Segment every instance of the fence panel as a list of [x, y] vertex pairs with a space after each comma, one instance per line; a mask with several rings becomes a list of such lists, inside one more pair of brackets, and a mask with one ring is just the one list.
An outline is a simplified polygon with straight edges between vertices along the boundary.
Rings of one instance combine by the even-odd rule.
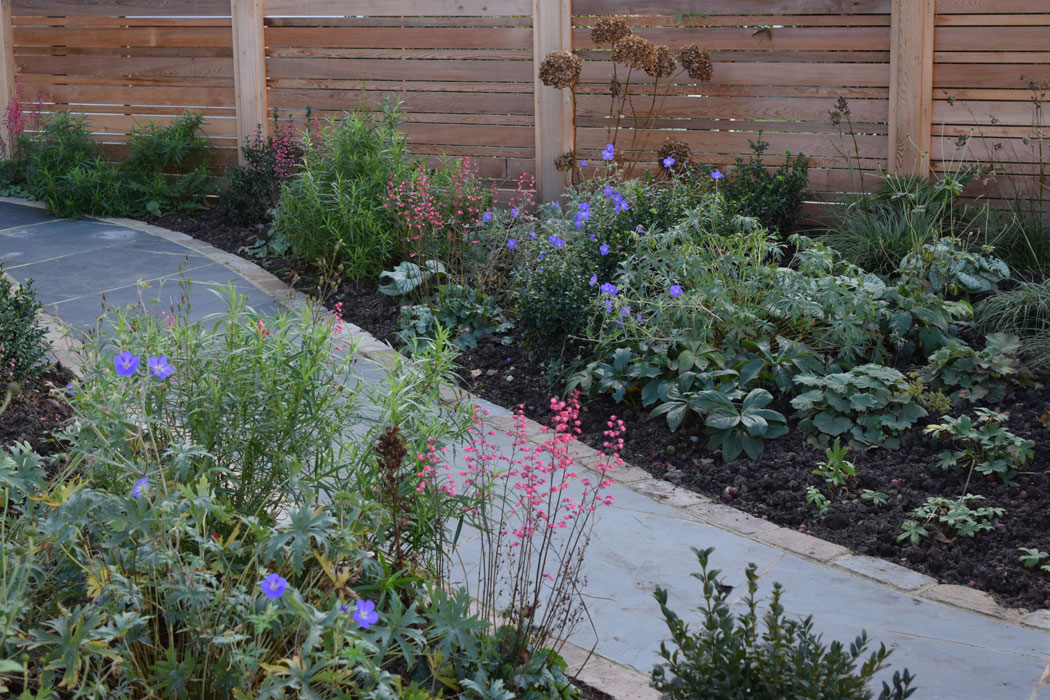
[[[534, 170], [535, 138], [533, 71], [532, 0], [497, 3], [460, 0], [454, 3], [395, 0], [354, 3], [354, 16], [308, 16], [342, 12], [338, 3], [288, 3], [268, 0], [265, 37], [270, 106], [284, 116], [303, 119], [307, 105], [319, 116], [337, 115], [351, 108], [377, 109], [386, 99], [398, 100], [410, 152], [437, 160], [442, 154], [473, 157], [486, 177], [504, 181]], [[281, 17], [274, 13], [298, 15]]]
[[[686, 142], [698, 161], [725, 168], [749, 152], [749, 141], [768, 142], [767, 163], [781, 164], [786, 150], [804, 154], [810, 159], [812, 188], [819, 194], [841, 192], [861, 183], [858, 168], [869, 172], [885, 167], [887, 148], [890, 24], [889, 1], [809, 0], [670, 2], [663, 0], [574, 0], [574, 46], [586, 60], [579, 98], [577, 144], [592, 158], [609, 139], [612, 67], [609, 50], [596, 48], [589, 31], [601, 14], [630, 10], [633, 32], [675, 50], [692, 43], [709, 50], [713, 61], [713, 81], [695, 84], [682, 72], [669, 90], [661, 82], [654, 93], [652, 79], [635, 71], [631, 78], [635, 113], [645, 114], [654, 105], [653, 131], [635, 134], [631, 129], [636, 120], [629, 117], [621, 121], [629, 129], [619, 135], [618, 149], [631, 149], [630, 158], [656, 169], [656, 151], [667, 137]], [[840, 98], [845, 100], [851, 115], [833, 119]], [[616, 78], [623, 84], [627, 73], [620, 65]], [[852, 120], [856, 140], [846, 133]]]
[[1017, 194], [1037, 204], [1050, 203], [1050, 179], [1045, 168], [1050, 155], [1050, 134], [1047, 129], [1050, 94], [1050, 4], [1036, 0], [938, 0], [934, 44], [932, 167], [936, 172], [953, 172], [973, 164], [995, 168], [998, 174], [984, 186], [971, 188], [972, 193], [1010, 200]]
[[219, 149], [219, 160], [227, 160], [236, 153], [235, 97], [229, 0], [152, 0], [137, 3], [112, 0], [97, 2], [59, 2], [48, 0], [15, 0], [12, 5], [14, 69], [27, 99], [42, 101], [45, 112], [58, 109], [84, 112], [95, 138], [117, 153], [134, 125], [147, 122], [167, 123], [187, 111], [205, 115], [205, 132]]

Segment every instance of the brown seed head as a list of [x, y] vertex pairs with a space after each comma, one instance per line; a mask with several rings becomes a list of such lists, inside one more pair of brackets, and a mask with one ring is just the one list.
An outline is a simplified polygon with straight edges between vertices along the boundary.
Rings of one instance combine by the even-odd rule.
[[561, 154], [554, 159], [554, 163], [557, 170], [563, 172], [567, 172], [573, 170], [574, 160], [574, 155], [572, 151], [569, 151]]
[[692, 79], [702, 82], [708, 82], [712, 80], [713, 72], [713, 64], [708, 50], [699, 48], [696, 44], [691, 44], [682, 48], [679, 53], [679, 60]]
[[691, 157], [691, 150], [687, 144], [683, 141], [673, 137], [669, 137], [663, 143], [657, 151], [658, 161], [661, 165], [668, 156], [674, 158], [674, 163], [671, 167], [672, 170], [684, 170]]
[[591, 31], [591, 37], [596, 46], [603, 47], [612, 46], [633, 33], [629, 26], [625, 17], [612, 17], [599, 19]]
[[668, 46], [657, 46], [654, 52], [652, 62], [646, 71], [649, 75], [657, 79], [669, 77], [675, 73], [677, 68], [677, 63], [673, 52]]
[[655, 45], [647, 39], [635, 35], [631, 35], [617, 42], [613, 48], [612, 57], [613, 62], [625, 65], [629, 68], [648, 71], [655, 59]]
[[547, 86], [555, 88], [572, 88], [579, 82], [582, 69], [582, 60], [570, 51], [563, 51], [549, 53], [542, 62], [540, 66], [539, 76], [542, 83]]

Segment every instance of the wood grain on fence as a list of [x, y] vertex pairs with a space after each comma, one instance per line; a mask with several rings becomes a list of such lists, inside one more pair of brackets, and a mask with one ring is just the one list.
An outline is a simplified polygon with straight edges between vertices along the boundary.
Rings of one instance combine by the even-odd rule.
[[[750, 141], [768, 141], [767, 165], [783, 163], [786, 150], [809, 157], [812, 188], [822, 198], [876, 185], [879, 172], [909, 170], [924, 162], [936, 173], [979, 164], [1019, 177], [993, 179], [997, 196], [1045, 193], [1045, 99], [1050, 92], [1050, 7], [1045, 0], [395, 0], [59, 0], [0, 0], [0, 108], [13, 95], [12, 73], [30, 98], [39, 94], [48, 109], [85, 110], [99, 140], [118, 145], [137, 121], [170, 120], [187, 109], [205, 114], [207, 134], [229, 155], [270, 109], [300, 121], [309, 108], [322, 117], [358, 107], [376, 111], [386, 99], [398, 99], [411, 152], [429, 158], [472, 156], [486, 176], [509, 181], [528, 171], [555, 182], [550, 158], [572, 141], [565, 94], [537, 85], [536, 67], [546, 51], [571, 46], [585, 61], [577, 98], [575, 143], [582, 157], [594, 159], [611, 137], [609, 50], [594, 46], [589, 31], [599, 17], [629, 13], [634, 32], [675, 50], [692, 42], [711, 51], [714, 79], [701, 84], [681, 74], [654, 94], [651, 78], [632, 76], [636, 112], [623, 116], [618, 148], [642, 169], [659, 170], [655, 154], [667, 137], [685, 141], [698, 161], [724, 168], [749, 154]], [[635, 119], [652, 105], [652, 119]], [[244, 55], [235, 61], [234, 47], [245, 47]]]

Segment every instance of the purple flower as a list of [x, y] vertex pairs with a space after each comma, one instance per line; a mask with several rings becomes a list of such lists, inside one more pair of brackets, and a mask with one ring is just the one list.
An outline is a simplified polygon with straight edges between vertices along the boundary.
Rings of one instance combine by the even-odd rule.
[[592, 275], [589, 281], [589, 286], [594, 287], [597, 282], [597, 277], [596, 275]]
[[534, 240], [535, 238], [535, 234], [534, 230], [530, 230], [529, 234], [530, 240]]
[[560, 206], [560, 202], [557, 200], [556, 200], [552, 202], [552, 206], [554, 209], [558, 209]]
[[622, 317], [626, 317], [630, 315], [631, 309], [629, 305], [624, 307], [620, 310], [620, 316]]
[[590, 209], [590, 206], [588, 202], [580, 202], [578, 207], [581, 212], [589, 213]]
[[605, 305], [606, 311], [611, 313], [612, 309], [612, 304], [611, 300], [606, 300]]
[[483, 222], [490, 222], [492, 218], [492, 212], [488, 211], [483, 214], [482, 219]]
[[602, 244], [599, 249], [600, 255], [604, 256], [608, 254], [610, 251], [608, 244]]
[[140, 363], [140, 359], [129, 351], [126, 351], [114, 357], [114, 362], [116, 373], [120, 376], [128, 376], [135, 373]]
[[621, 197], [615, 200], [615, 213], [619, 213], [622, 211], [627, 211], [629, 207], [627, 201]]
[[581, 167], [588, 167], [588, 164], [586, 160], [580, 160], [579, 162]]
[[590, 236], [590, 241], [592, 242], [596, 242], [596, 234], [593, 234], [593, 232]]
[[511, 212], [512, 217], [517, 217], [519, 213], [519, 209], [517, 208], [513, 208], [512, 207]]
[[722, 174], [721, 171], [716, 169], [712, 174], [712, 178], [716, 180], [724, 178], [723, 172]]
[[664, 168], [671, 168], [675, 164], [675, 160], [672, 156], [668, 156], [662, 161]]
[[545, 259], [545, 255], [543, 251], [541, 250], [539, 254], [539, 260], [541, 260], [541, 261]]
[[640, 234], [644, 234], [646, 232], [645, 231], [642, 225], [638, 225], [636, 228], [636, 232]]
[[75, 397], [78, 392], [75, 382], [71, 381], [67, 383], [65, 389], [66, 396]]
[[367, 600], [357, 600], [355, 611], [352, 618], [363, 628], [367, 630], [378, 621], [379, 615], [375, 611], [375, 603]]
[[607, 196], [612, 197], [614, 194], [613, 188], [608, 185], [603, 188], [603, 194]]
[[637, 313], [636, 317], [638, 322], [641, 323], [643, 320], [642, 314], [641, 313]]
[[556, 249], [560, 249], [565, 245], [565, 241], [556, 235], [551, 234], [548, 238], [548, 241], [555, 246]]
[[287, 580], [275, 573], [271, 573], [260, 583], [260, 587], [265, 596], [269, 599], [278, 599], [285, 593], [287, 586]]
[[600, 291], [611, 296], [615, 296], [618, 290], [616, 286], [611, 283], [607, 282], [600, 285]]
[[677, 298], [682, 294], [682, 287], [678, 285], [672, 285], [669, 290], [670, 297]]
[[158, 357], [149, 357], [147, 363], [150, 373], [159, 379], [164, 380], [171, 376], [174, 372], [173, 366], [169, 364], [167, 356], [160, 356]]
[[342, 611], [345, 612], [349, 611], [349, 607], [347, 604], [343, 604], [340, 606]]
[[517, 247], [517, 243], [515, 239], [512, 238], [507, 241], [507, 246], [508, 248], [513, 250]]
[[602, 158], [605, 160], [613, 160], [615, 153], [615, 149], [613, 144], [608, 143], [602, 153]]
[[148, 489], [149, 481], [148, 477], [142, 477], [136, 481], [131, 492], [131, 497], [138, 499], [143, 497]]

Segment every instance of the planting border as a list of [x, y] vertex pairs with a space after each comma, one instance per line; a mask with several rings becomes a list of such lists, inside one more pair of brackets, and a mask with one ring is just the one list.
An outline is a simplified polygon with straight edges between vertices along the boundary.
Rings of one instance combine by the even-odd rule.
[[[838, 573], [861, 577], [909, 596], [948, 605], [1010, 623], [1041, 630], [1050, 630], [1050, 609], [1030, 610], [999, 606], [989, 594], [965, 586], [938, 583], [935, 579], [882, 559], [854, 554], [847, 548], [745, 513], [689, 490], [655, 478], [641, 468], [626, 464], [603, 475], [613, 477], [621, 486], [676, 509], [707, 524], [818, 563]], [[154, 235], [187, 248], [234, 271], [290, 311], [298, 311], [315, 302], [254, 263], [185, 234], [130, 219], [108, 218], [101, 220]], [[658, 697], [639, 672], [600, 656], [591, 654], [588, 667], [578, 675], [583, 681], [618, 698], [645, 700]], [[350, 322], [344, 322], [343, 339], [356, 342], [361, 355], [380, 364], [388, 364], [395, 349]], [[47, 337], [55, 343], [52, 354], [76, 373], [75, 343], [61, 321], [46, 313], [43, 317], [51, 329]], [[600, 453], [577, 440], [567, 446], [575, 461], [594, 475]], [[442, 386], [441, 401], [450, 406], [488, 402], [458, 387]], [[548, 436], [549, 429], [527, 418], [527, 441], [540, 445]], [[484, 422], [491, 430], [507, 431], [513, 428], [513, 416], [487, 417]], [[577, 664], [588, 658], [587, 650], [568, 644], [567, 659]], [[42, 204], [18, 198], [0, 198], [7, 202], [43, 208]]]

